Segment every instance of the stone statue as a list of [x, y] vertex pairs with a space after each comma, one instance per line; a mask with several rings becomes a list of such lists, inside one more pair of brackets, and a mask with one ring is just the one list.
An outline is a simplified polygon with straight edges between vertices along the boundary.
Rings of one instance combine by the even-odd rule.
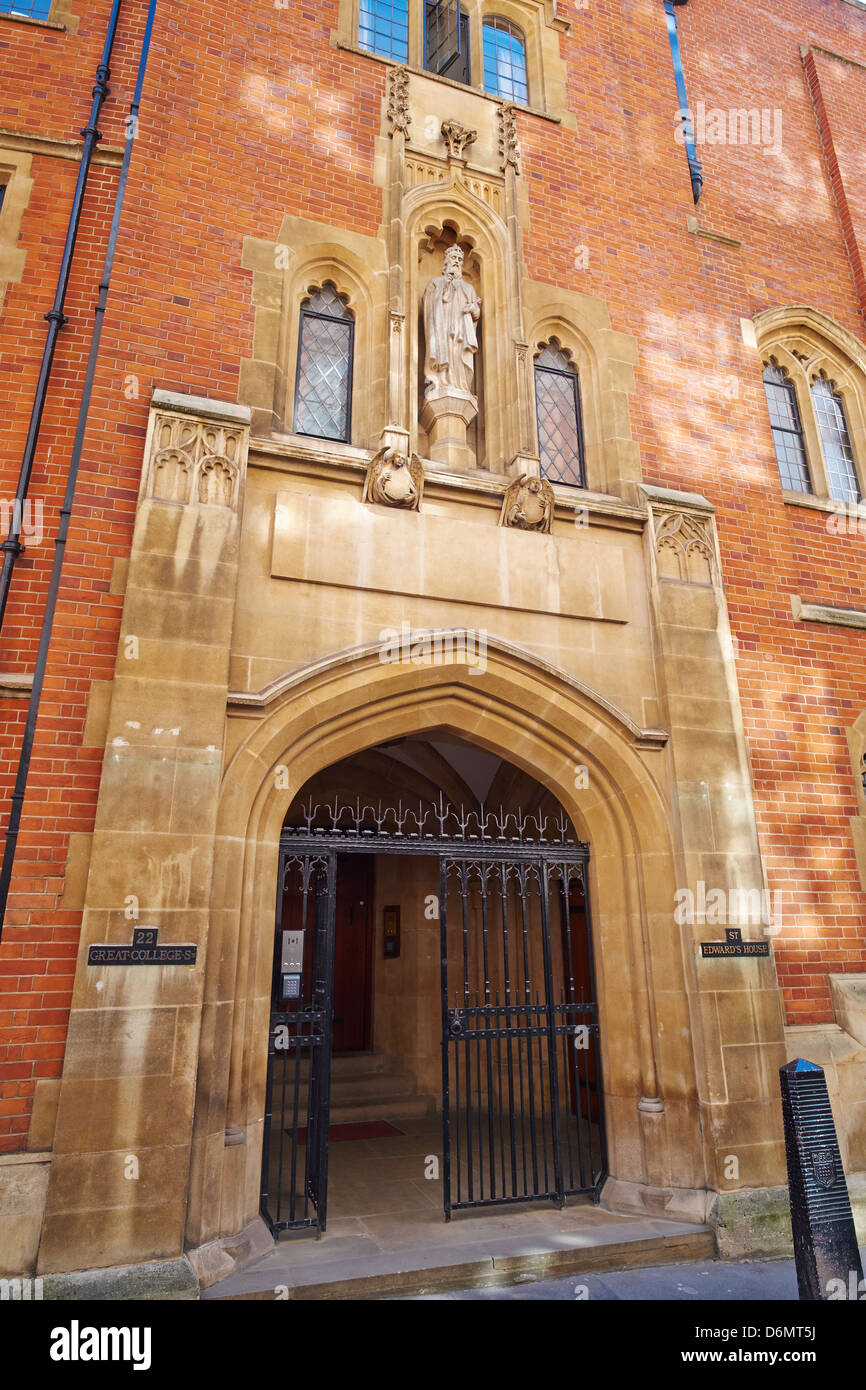
[[463, 252], [457, 245], [449, 247], [445, 253], [443, 274], [433, 279], [426, 288], [423, 300], [423, 309], [426, 347], [425, 370], [425, 398], [429, 400], [457, 393], [472, 397], [474, 356], [478, 348], [476, 325], [480, 316], [481, 302], [474, 288], [462, 278]]
[[500, 521], [503, 526], [549, 534], [555, 505], [555, 496], [552, 486], [547, 480], [523, 473], [509, 485], [505, 493]]
[[378, 452], [371, 461], [367, 472], [362, 501], [419, 511], [423, 488], [423, 466], [415, 453], [409, 458], [397, 449], [386, 447]]

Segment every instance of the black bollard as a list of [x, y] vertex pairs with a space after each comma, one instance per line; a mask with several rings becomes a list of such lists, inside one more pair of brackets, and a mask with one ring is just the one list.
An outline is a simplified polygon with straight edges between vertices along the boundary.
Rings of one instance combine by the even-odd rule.
[[848, 1193], [823, 1068], [799, 1058], [780, 1068], [780, 1077], [794, 1249], [800, 1301], [821, 1301], [839, 1297], [840, 1287], [857, 1298], [863, 1273]]

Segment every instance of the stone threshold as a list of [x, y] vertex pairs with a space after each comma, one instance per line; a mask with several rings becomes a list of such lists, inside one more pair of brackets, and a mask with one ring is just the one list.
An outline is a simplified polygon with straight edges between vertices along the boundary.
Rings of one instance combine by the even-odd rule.
[[[556, 1234], [548, 1230], [500, 1236], [456, 1243], [451, 1247], [407, 1249], [327, 1259], [324, 1241], [304, 1240], [321, 1252], [321, 1259], [297, 1259], [299, 1241], [283, 1240], [270, 1255], [202, 1291], [201, 1298], [206, 1301], [359, 1300], [468, 1288], [498, 1287], [551, 1278], [713, 1259], [718, 1256], [712, 1228], [664, 1220], [633, 1220], [622, 1217], [616, 1225], [576, 1227]], [[484, 1226], [495, 1226], [496, 1216], [481, 1219]], [[463, 1222], [455, 1217], [451, 1230]]]

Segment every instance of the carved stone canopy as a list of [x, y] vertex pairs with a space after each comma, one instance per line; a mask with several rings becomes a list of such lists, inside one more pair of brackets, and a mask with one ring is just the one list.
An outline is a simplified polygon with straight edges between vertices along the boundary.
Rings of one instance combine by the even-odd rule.
[[450, 119], [441, 124], [441, 136], [445, 144], [448, 157], [465, 160], [467, 148], [477, 139], [477, 131], [469, 129], [456, 120]]
[[555, 501], [555, 496], [552, 486], [547, 480], [524, 473], [510, 484], [505, 493], [499, 525], [547, 534], [550, 532]]
[[362, 501], [410, 510], [419, 511], [423, 492], [424, 472], [422, 463], [415, 453], [410, 457], [394, 448], [384, 448], [377, 453], [368, 465]]

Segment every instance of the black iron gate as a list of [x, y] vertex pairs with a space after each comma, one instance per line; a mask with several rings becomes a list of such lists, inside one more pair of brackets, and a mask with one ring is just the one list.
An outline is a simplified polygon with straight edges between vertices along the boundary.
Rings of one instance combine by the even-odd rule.
[[[327, 1203], [328, 1134], [337, 853], [311, 849], [295, 853], [281, 847], [271, 1006], [263, 1148], [261, 1211], [275, 1237], [283, 1230], [307, 1227], [325, 1230]], [[302, 935], [299, 960], [286, 959], [285, 937], [291, 933]]]
[[440, 865], [440, 897], [444, 1207], [446, 1219], [460, 1209], [544, 1199], [562, 1203], [577, 1192], [597, 1195], [606, 1172], [598, 1018], [595, 998], [588, 897], [586, 889], [587, 846], [574, 841], [564, 814], [548, 836], [548, 818], [469, 811], [441, 803], [430, 808], [307, 806], [300, 825], [284, 830], [281, 845], [266, 1102], [261, 1210], [273, 1233], [305, 1227], [323, 1231], [326, 1223], [334, 942], [338, 853], [436, 855]]
[[[465, 854], [452, 850], [440, 858], [443, 1037], [443, 1133], [446, 1219], [456, 1210], [546, 1198], [563, 1204], [567, 1195], [597, 1192], [605, 1174], [597, 1007], [591, 990], [592, 960], [585, 881], [586, 851], [583, 846], [541, 848], [521, 843], [478, 846]], [[583, 901], [583, 933], [576, 932], [571, 906], [576, 888]]]

